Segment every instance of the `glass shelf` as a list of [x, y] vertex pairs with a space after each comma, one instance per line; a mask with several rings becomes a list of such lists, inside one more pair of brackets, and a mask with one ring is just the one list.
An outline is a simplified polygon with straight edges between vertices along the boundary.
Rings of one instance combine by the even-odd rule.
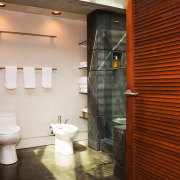
[[88, 120], [88, 118], [84, 118], [83, 116], [79, 116], [79, 118], [83, 119]]
[[119, 68], [113, 68], [108, 70], [115, 70], [126, 69], [126, 67], [121, 67]]
[[85, 41], [83, 41], [79, 43], [77, 44], [81, 46], [87, 47], [87, 40]]
[[79, 92], [79, 94], [87, 94], [89, 93]]
[[126, 67], [119, 67], [121, 68], [116, 68], [104, 69], [90, 70], [91, 71], [112, 71], [117, 70], [126, 69]]
[[77, 69], [86, 69], [87, 67], [88, 66], [84, 67], [80, 67]]

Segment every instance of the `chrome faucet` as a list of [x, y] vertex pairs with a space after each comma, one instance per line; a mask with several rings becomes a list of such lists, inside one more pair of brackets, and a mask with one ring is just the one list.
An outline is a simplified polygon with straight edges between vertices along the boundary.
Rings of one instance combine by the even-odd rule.
[[65, 125], [67, 123], [68, 119], [66, 119], [64, 123]]
[[61, 124], [61, 116], [59, 114], [58, 118], [58, 122], [56, 123]]

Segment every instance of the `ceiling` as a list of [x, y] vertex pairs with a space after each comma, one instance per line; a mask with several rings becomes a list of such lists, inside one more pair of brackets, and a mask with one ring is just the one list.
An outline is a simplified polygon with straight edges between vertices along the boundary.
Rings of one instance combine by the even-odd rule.
[[[21, 11], [21, 9], [23, 9], [22, 11], [25, 12], [38, 14], [42, 14], [47, 15], [46, 9], [49, 10], [56, 10], [63, 11], [62, 16], [64, 12], [65, 14], [72, 13], [72, 16], [76, 15], [75, 14], [79, 15], [80, 19], [89, 13], [95, 10], [96, 9], [101, 9], [116, 12], [125, 13], [125, 0], [9, 0], [4, 0], [3, 2], [9, 5], [9, 9], [7, 5], [5, 9], [10, 10]], [[107, 3], [106, 3], [102, 5], [102, 2], [107, 2]], [[112, 2], [108, 4], [107, 6], [108, 2]], [[114, 6], [118, 5], [118, 7]], [[117, 8], [120, 7], [122, 8]]]

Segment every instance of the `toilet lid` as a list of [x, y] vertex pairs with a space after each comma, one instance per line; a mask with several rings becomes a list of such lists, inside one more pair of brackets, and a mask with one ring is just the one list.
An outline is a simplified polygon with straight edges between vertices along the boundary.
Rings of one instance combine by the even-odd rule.
[[14, 126], [10, 127], [0, 127], [0, 135], [8, 135], [18, 133], [20, 131], [20, 127], [18, 126]]

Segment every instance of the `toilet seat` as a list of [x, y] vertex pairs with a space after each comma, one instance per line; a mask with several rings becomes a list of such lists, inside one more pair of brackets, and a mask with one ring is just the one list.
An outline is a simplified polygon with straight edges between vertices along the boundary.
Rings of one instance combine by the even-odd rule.
[[10, 127], [0, 127], [0, 136], [4, 136], [16, 134], [20, 132], [20, 127], [18, 126], [14, 126]]

